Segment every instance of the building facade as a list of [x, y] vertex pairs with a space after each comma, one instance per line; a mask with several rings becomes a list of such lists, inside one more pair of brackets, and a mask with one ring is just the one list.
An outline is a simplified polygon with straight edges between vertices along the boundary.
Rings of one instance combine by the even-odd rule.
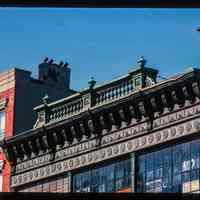
[[[38, 116], [32, 111], [34, 107], [42, 102], [42, 99], [46, 93], [54, 100], [61, 98], [74, 93], [69, 87], [70, 69], [65, 66], [60, 66], [54, 63], [50, 62], [50, 64], [47, 60], [39, 65], [39, 78], [37, 79], [31, 77], [31, 72], [16, 68], [0, 73], [0, 140], [11, 137], [23, 131], [27, 130], [32, 129]], [[0, 157], [0, 191], [8, 192], [10, 188], [10, 167], [8, 162], [1, 148]], [[58, 71], [62, 69], [62, 73], [68, 75], [62, 79], [56, 76], [58, 80], [56, 81], [52, 81], [52, 75], [48, 73], [48, 69], [53, 69], [55, 68], [59, 68]], [[46, 76], [46, 79], [43, 77]]]
[[9, 139], [3, 140], [1, 144], [12, 167], [11, 186], [12, 191], [23, 192], [141, 192], [199, 192], [200, 188], [200, 138], [199, 134], [200, 128], [200, 70], [192, 68], [179, 75], [157, 82], [157, 70], [145, 66], [145, 61], [142, 57], [139, 61], [138, 68], [121, 77], [103, 85], [96, 85], [94, 80], [90, 80], [88, 89], [76, 93], [70, 96], [51, 103], [47, 101], [35, 108], [38, 114], [38, 118], [34, 129], [22, 133]]

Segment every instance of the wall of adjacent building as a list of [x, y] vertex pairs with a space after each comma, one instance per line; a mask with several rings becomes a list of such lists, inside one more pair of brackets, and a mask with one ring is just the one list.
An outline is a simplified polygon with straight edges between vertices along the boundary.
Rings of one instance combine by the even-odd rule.
[[34, 113], [33, 108], [43, 103], [42, 98], [46, 95], [44, 94], [48, 94], [50, 101], [54, 101], [64, 97], [68, 96], [74, 92], [71, 90], [69, 90], [65, 87], [50, 86], [41, 81], [34, 79], [30, 77], [30, 72], [17, 69], [16, 70], [16, 98], [15, 115], [14, 134], [18, 134], [29, 129], [33, 128], [34, 125], [37, 119], [36, 111]]
[[[36, 79], [31, 78], [31, 72], [19, 69], [14, 68], [0, 74], [0, 101], [7, 98], [7, 104], [5, 108], [5, 137], [10, 137], [15, 134], [18, 134], [29, 129], [33, 128], [33, 126], [36, 121], [36, 114], [33, 110], [34, 107], [42, 103], [42, 97], [47, 93], [52, 101], [69, 95], [74, 92], [65, 88], [60, 88], [47, 85]], [[0, 152], [0, 160], [3, 160], [3, 168], [1, 173], [2, 175], [2, 181], [3, 185], [1, 187], [3, 192], [7, 192], [10, 191], [10, 166], [4, 155], [2, 149]]]
[[[15, 70], [13, 69], [11, 70], [9, 70], [0, 74], [0, 101], [4, 101], [6, 98], [7, 103], [5, 109], [4, 109], [0, 111], [5, 111], [5, 126], [4, 137], [6, 137], [7, 138], [12, 136], [13, 132], [13, 128], [14, 120], [13, 122], [14, 117], [14, 113], [15, 95]], [[6, 158], [1, 149], [0, 152], [0, 160], [3, 161], [3, 164], [1, 173], [2, 177], [2, 182], [0, 186], [2, 191], [6, 191], [5, 192], [9, 191], [10, 187], [10, 166]]]

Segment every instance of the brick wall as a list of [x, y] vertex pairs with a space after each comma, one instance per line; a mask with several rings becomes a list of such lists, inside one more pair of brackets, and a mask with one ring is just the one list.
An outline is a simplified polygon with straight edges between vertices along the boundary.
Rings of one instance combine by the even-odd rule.
[[63, 176], [54, 177], [49, 179], [38, 181], [30, 185], [27, 185], [21, 188], [16, 189], [17, 192], [44, 192], [61, 193], [70, 192], [69, 183], [69, 179], [68, 175], [61, 175]]
[[[15, 92], [15, 88], [11, 88], [3, 92], [0, 92], [0, 100], [7, 98], [8, 100], [7, 107], [6, 105], [5, 112], [5, 137], [9, 137], [12, 136], [13, 132], [13, 127], [14, 109], [14, 102]], [[3, 172], [2, 170], [3, 180], [3, 189], [2, 187], [3, 192], [6, 192], [10, 191], [10, 166], [7, 160], [6, 160], [5, 156], [1, 150], [0, 155], [0, 160], [2, 160], [4, 161]]]

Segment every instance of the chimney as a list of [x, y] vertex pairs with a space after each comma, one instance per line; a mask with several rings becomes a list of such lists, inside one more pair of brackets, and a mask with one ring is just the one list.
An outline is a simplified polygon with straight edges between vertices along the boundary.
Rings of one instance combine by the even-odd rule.
[[44, 83], [52, 86], [61, 87], [63, 88], [64, 87], [68, 89], [70, 88], [70, 68], [68, 67], [68, 63], [63, 63], [62, 61], [58, 64], [54, 63], [54, 60], [52, 59], [45, 58], [43, 62], [38, 66], [39, 70], [39, 77], [38, 77], [40, 81], [44, 82]]

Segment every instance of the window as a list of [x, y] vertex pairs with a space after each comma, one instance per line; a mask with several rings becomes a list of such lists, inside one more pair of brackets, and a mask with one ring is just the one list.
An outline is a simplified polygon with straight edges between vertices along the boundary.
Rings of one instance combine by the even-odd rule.
[[3, 176], [2, 172], [4, 165], [4, 160], [0, 160], [0, 192], [2, 192], [3, 188]]
[[3, 139], [4, 138], [5, 124], [5, 111], [1, 111], [0, 114], [0, 139]]
[[123, 161], [118, 161], [118, 162], [107, 165], [89, 170], [88, 171], [76, 174], [73, 177], [73, 191], [76, 192], [113, 192], [118, 191], [122, 189], [129, 188], [131, 184], [131, 164], [130, 160], [125, 160]]
[[181, 192], [185, 193], [192, 192], [198, 192], [200, 189], [199, 165], [200, 155], [200, 140], [196, 140], [194, 141], [185, 143], [177, 145], [155, 152], [144, 154], [138, 157], [138, 163], [136, 191], [139, 192]]

